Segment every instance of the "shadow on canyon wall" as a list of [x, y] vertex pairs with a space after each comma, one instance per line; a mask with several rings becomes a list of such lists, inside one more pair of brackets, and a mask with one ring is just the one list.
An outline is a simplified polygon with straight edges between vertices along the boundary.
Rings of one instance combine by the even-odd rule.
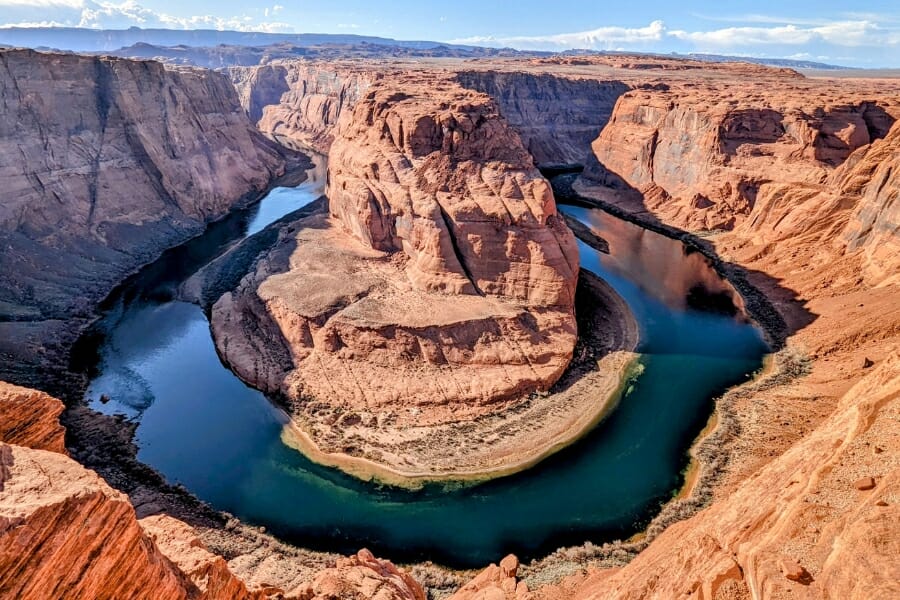
[[646, 208], [643, 195], [618, 175], [606, 169], [594, 157], [595, 167], [601, 167], [608, 177], [603, 183], [616, 203], [585, 197], [577, 193], [572, 185], [583, 169], [577, 168], [561, 174], [553, 169], [544, 171], [551, 181], [556, 199], [558, 203], [601, 209], [616, 217], [682, 242], [687, 250], [693, 249], [704, 254], [718, 274], [729, 281], [740, 293], [744, 300], [746, 310], [764, 329], [773, 352], [783, 348], [788, 337], [813, 322], [818, 316], [807, 308], [797, 292], [781, 285], [780, 281], [764, 272], [751, 269], [723, 260], [709, 241], [690, 233], [663, 223]]

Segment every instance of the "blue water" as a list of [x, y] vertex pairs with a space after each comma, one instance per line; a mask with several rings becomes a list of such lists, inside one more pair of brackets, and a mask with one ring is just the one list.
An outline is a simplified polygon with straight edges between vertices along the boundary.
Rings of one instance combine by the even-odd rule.
[[[371, 484], [313, 464], [280, 441], [284, 418], [262, 394], [247, 387], [221, 364], [213, 346], [207, 320], [198, 306], [170, 300], [173, 270], [183, 280], [202, 263], [187, 269], [183, 256], [176, 266], [159, 265], [134, 282], [105, 320], [98, 372], [87, 393], [92, 407], [103, 412], [124, 414], [137, 421], [138, 458], [215, 506], [305, 547], [352, 552], [364, 546], [395, 560], [431, 559], [454, 567], [479, 567], [512, 551], [527, 559], [569, 544], [625, 538], [640, 530], [681, 484], [688, 460], [686, 451], [711, 414], [713, 398], [729, 386], [743, 381], [760, 366], [766, 348], [757, 330], [740, 317], [693, 310], [686, 298], [699, 287], [710, 293], [726, 293], [728, 289], [699, 254], [686, 251], [681, 244], [594, 210], [564, 207], [609, 241], [610, 256], [580, 245], [582, 267], [602, 276], [627, 300], [640, 325], [643, 370], [615, 411], [585, 439], [521, 474], [470, 487], [437, 485], [413, 492]], [[238, 238], [318, 197], [320, 181], [292, 190], [276, 190], [245, 220]], [[217, 239], [214, 248], [192, 253], [203, 263], [230, 244]]]

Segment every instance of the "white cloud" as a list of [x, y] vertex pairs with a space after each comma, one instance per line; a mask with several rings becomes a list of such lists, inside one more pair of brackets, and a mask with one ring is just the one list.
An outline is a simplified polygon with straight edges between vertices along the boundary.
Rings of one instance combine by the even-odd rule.
[[[179, 17], [146, 8], [133, 0], [118, 2], [99, 0], [0, 0], [1, 27], [22, 26], [67, 26], [100, 29], [118, 29], [130, 27], [187, 29], [204, 28], [223, 30], [278, 32], [293, 31], [291, 24], [279, 22], [256, 22], [254, 18], [246, 15], [223, 17], [211, 15], [198, 15]], [[284, 6], [276, 5], [267, 11], [266, 17], [281, 11]], [[53, 19], [46, 19], [51, 14]]]
[[764, 23], [771, 19], [772, 26], [746, 26], [694, 31], [670, 30], [659, 19], [642, 28], [604, 27], [581, 32], [531, 36], [479, 36], [453, 40], [452, 43], [510, 47], [529, 50], [545, 50], [584, 49], [601, 50], [626, 49], [637, 50], [664, 49], [663, 46], [681, 43], [686, 49], [696, 51], [715, 51], [728, 50], [733, 53], [735, 48], [765, 47], [769, 46], [796, 47], [819, 45], [851, 47], [880, 47], [900, 44], [900, 29], [883, 26], [873, 21], [861, 20], [835, 21], [815, 21], [815, 25], [781, 24], [780, 18], [757, 16], [746, 17]]
[[662, 40], [666, 32], [664, 22], [657, 20], [642, 28], [629, 28], [610, 26], [582, 32], [557, 34], [541, 36], [473, 37], [450, 41], [459, 44], [480, 44], [494, 46], [508, 46], [522, 49], [545, 50], [555, 50], [572, 48], [602, 50], [610, 50], [624, 43], [629, 44], [658, 42]]
[[835, 21], [827, 24], [811, 27], [804, 27], [791, 24], [768, 27], [732, 27], [714, 30], [689, 32], [681, 30], [670, 31], [669, 35], [677, 39], [712, 48], [728, 48], [738, 46], [778, 45], [805, 45], [813, 43], [825, 43], [830, 45], [855, 47], [862, 46], [877, 46], [885, 44], [896, 44], [900, 31], [884, 28], [870, 21]]

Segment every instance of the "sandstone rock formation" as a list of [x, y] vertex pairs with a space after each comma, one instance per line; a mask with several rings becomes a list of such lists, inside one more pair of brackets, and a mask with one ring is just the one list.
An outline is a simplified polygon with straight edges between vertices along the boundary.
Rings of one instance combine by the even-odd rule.
[[425, 600], [425, 594], [419, 584], [406, 573], [399, 570], [389, 562], [377, 560], [368, 550], [362, 550], [355, 555], [338, 561], [335, 567], [324, 570], [318, 574], [312, 582], [301, 587], [293, 593], [299, 600], [329, 600], [338, 598], [349, 600]]
[[[877, 440], [898, 448], [894, 421], [900, 413], [900, 354], [895, 353], [848, 391], [840, 401], [836, 411], [813, 432], [738, 487], [728, 496], [689, 520], [671, 526], [629, 565], [604, 576], [596, 574], [565, 583], [569, 596], [558, 596], [559, 588], [542, 589], [536, 598], [574, 597], [586, 600], [612, 598], [817, 598], [850, 599], [888, 598], [900, 595], [900, 568], [894, 558], [900, 551], [898, 528], [900, 521], [900, 464], [895, 460], [872, 462], [872, 445]], [[853, 488], [852, 483], [862, 472], [876, 473], [877, 486], [864, 492]]]
[[167, 70], [160, 63], [41, 53], [25, 50], [2, 50], [0, 57], [0, 176], [6, 196], [0, 210], [0, 360], [0, 377], [45, 384], [63, 380], [35, 372], [47, 368], [57, 375], [80, 328], [116, 283], [169, 247], [203, 231], [205, 224], [252, 200], [283, 169], [284, 160], [273, 144], [254, 130], [240, 108], [234, 89], [223, 75], [201, 70]]
[[379, 71], [350, 64], [310, 63], [295, 61], [276, 62], [256, 67], [232, 68], [229, 72], [239, 94], [242, 104], [252, 120], [263, 131], [273, 136], [293, 141], [326, 153], [334, 138], [334, 129], [343, 111], [352, 108], [372, 83], [380, 77]]
[[[700, 170], [686, 169], [679, 152], [670, 151], [708, 116], [707, 108], [655, 103], [654, 94], [669, 95], [665, 90], [625, 94], [617, 108], [625, 109], [624, 127], [615, 116], [594, 145], [596, 155], [619, 167], [618, 175], [640, 187], [601, 177], [604, 186], [581, 186], [582, 191], [631, 213], [636, 219], [676, 227], [709, 228], [708, 211], [733, 219], [733, 231], [706, 239], [722, 257], [746, 268], [746, 278], [771, 298], [786, 322], [788, 351], [806, 366], [774, 376], [781, 383], [747, 387], [733, 406], [741, 435], [728, 443], [732, 457], [713, 492], [713, 505], [686, 521], [671, 525], [628, 565], [618, 569], [589, 569], [554, 586], [538, 589], [534, 598], [864, 598], [897, 596], [900, 574], [891, 558], [899, 551], [896, 507], [898, 462], [882, 458], [899, 444], [890, 424], [900, 409], [900, 311], [896, 273], [898, 269], [895, 171], [900, 151], [896, 118], [897, 85], [876, 81], [885, 113], [868, 121], [869, 140], [851, 128], [829, 126], [843, 141], [833, 141], [827, 122], [865, 120], [869, 104], [847, 103], [850, 108], [820, 113], [819, 134], [810, 138], [793, 137], [767, 125], [772, 119], [745, 119], [747, 105], [737, 104], [743, 129], [725, 126], [734, 120], [724, 114], [717, 133], [742, 131], [742, 139], [733, 163], [724, 165], [706, 136], [708, 152], [687, 162]], [[672, 189], [695, 190], [712, 182], [742, 182], [755, 162], [771, 164], [752, 201], [740, 208], [719, 196], [717, 202], [691, 208], [682, 195], [661, 193], [656, 181], [666, 181]], [[845, 99], [833, 84], [811, 81], [787, 96], [767, 95], [764, 108], [820, 102], [822, 96]], [[630, 130], [647, 153], [627, 161], [621, 140]], [[647, 117], [653, 126], [643, 131], [632, 117]], [[691, 179], [704, 171], [722, 179]]]
[[843, 164], [853, 152], [886, 135], [898, 113], [896, 94], [876, 101], [861, 93], [849, 93], [834, 89], [810, 89], [795, 83], [774, 83], [765, 91], [747, 80], [737, 86], [716, 82], [629, 91], [619, 99], [609, 124], [593, 144], [594, 161], [588, 164], [581, 191], [589, 196], [593, 184], [617, 189], [619, 198], [613, 200], [688, 230], [729, 230], [748, 218], [757, 203], [790, 195], [790, 205], [818, 192], [835, 167]]
[[[576, 337], [574, 306], [578, 261], [574, 238], [556, 211], [551, 189], [534, 167], [531, 158], [489, 97], [463, 88], [449, 76], [387, 75], [348, 111], [344, 110], [330, 151], [328, 192], [330, 217], [318, 216], [284, 227], [278, 245], [259, 259], [255, 268], [233, 293], [225, 294], [212, 308], [212, 326], [221, 354], [244, 380], [291, 400], [292, 412], [316, 444], [358, 455], [364, 443], [348, 431], [357, 426], [395, 433], [405, 426], [436, 426], [502, 411], [505, 401], [519, 400], [556, 382], [570, 361]], [[411, 468], [411, 458], [401, 455], [384, 460]]]
[[453, 595], [449, 600], [529, 600], [533, 597], [524, 581], [517, 581], [517, 576], [519, 561], [514, 555], [507, 555], [498, 565], [491, 564]]
[[[268, 597], [301, 600], [322, 600], [333, 598], [367, 600], [424, 600], [423, 588], [405, 572], [364, 550], [314, 574], [308, 583], [301, 583], [290, 591], [271, 585], [255, 584], [250, 592], [247, 584], [234, 575], [225, 560], [209, 551], [188, 524], [162, 513], [138, 520], [127, 496], [110, 488], [100, 477], [65, 455], [60, 424], [54, 422], [63, 404], [44, 393], [0, 383], [0, 412], [4, 429], [0, 431], [0, 598], [38, 599], [63, 597], [75, 599], [152, 598], [211, 600], [261, 600]], [[10, 444], [32, 443], [49, 449], [29, 448]], [[48, 409], [40, 419], [33, 418], [39, 409]]]
[[523, 144], [538, 165], [581, 164], [587, 162], [590, 146], [608, 122], [618, 97], [631, 87], [625, 83], [614, 79], [602, 81], [586, 77], [567, 77], [549, 73], [536, 74], [519, 71], [510, 72], [479, 70], [461, 70], [456, 77], [464, 87], [486, 93], [497, 102], [503, 115], [522, 139]]
[[50, 597], [89, 598], [188, 598], [186, 583], [175, 568], [145, 537], [126, 498], [110, 488], [97, 476], [63, 455], [0, 443], [0, 591], [4, 597], [44, 599]]
[[42, 392], [5, 383], [0, 381], [0, 442], [65, 454], [65, 431], [58, 419], [64, 408], [62, 402]]

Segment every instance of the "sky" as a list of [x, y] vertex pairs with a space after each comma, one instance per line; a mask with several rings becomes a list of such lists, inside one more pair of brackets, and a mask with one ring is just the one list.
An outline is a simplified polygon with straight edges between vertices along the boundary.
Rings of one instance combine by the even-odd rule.
[[133, 26], [187, 29], [197, 28], [306, 33], [344, 33], [552, 51], [580, 49], [656, 52], [699, 52], [745, 56], [791, 58], [860, 67], [900, 67], [900, 0], [792, 0], [645, 0], [605, 2], [601, 0], [453, 0], [444, 2], [421, 0], [316, 0], [256, 2], [245, 0], [0, 0], [0, 27], [19, 25], [57, 25], [115, 29]]

